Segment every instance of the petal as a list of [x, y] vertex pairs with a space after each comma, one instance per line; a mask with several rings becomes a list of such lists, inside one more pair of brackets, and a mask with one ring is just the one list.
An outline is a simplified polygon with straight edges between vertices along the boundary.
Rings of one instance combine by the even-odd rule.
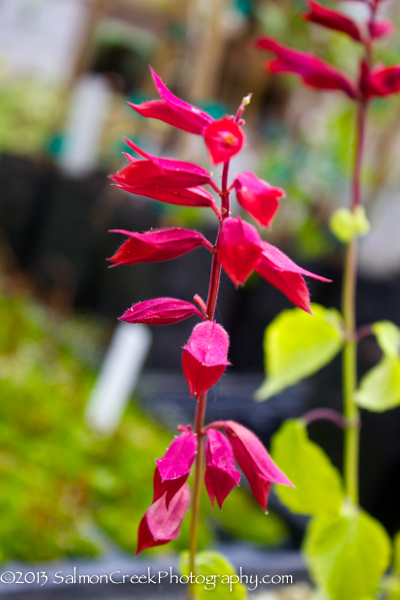
[[396, 93], [400, 91], [400, 65], [396, 65], [385, 68], [379, 68], [375, 69], [369, 74], [367, 95], [370, 97], [373, 96], [380, 96], [382, 97]]
[[191, 251], [200, 246], [205, 246], [212, 251], [212, 245], [206, 240], [202, 234], [196, 231], [182, 228], [165, 228], [161, 229], [156, 229], [141, 233], [131, 232], [124, 230], [112, 230], [110, 232], [121, 233], [130, 237], [124, 242], [113, 256], [107, 260], [117, 265], [129, 265], [146, 262], [151, 262], [169, 260], [178, 257]]
[[162, 458], [156, 460], [157, 465], [162, 481], [175, 479], [183, 476], [189, 474], [192, 465], [196, 456], [198, 444], [196, 435], [190, 430], [181, 434], [174, 439]]
[[334, 10], [329, 9], [312, 0], [308, 2], [309, 12], [302, 15], [303, 17], [308, 20], [334, 30], [345, 33], [357, 41], [362, 41], [362, 36], [359, 27], [353, 20], [342, 13]]
[[163, 482], [158, 468], [157, 466], [154, 473], [153, 483], [154, 487], [153, 503], [163, 496], [165, 496], [165, 501], [167, 510], [171, 501], [176, 494], [186, 482], [189, 476], [189, 473], [180, 477], [171, 480], [167, 479]]
[[179, 536], [180, 532], [179, 530], [189, 505], [190, 499], [190, 492], [189, 488], [186, 484], [178, 492], [171, 501], [168, 509], [167, 509], [164, 495], [152, 504], [143, 517], [139, 526], [137, 554], [149, 548], [165, 544]]
[[206, 321], [195, 326], [188, 342], [184, 347], [182, 359], [183, 369], [186, 379], [188, 383], [191, 395], [195, 394], [196, 398], [212, 386], [222, 375], [226, 367], [229, 363], [227, 359], [227, 355], [229, 344], [229, 337], [223, 327], [213, 321]]
[[162, 187], [154, 185], [139, 186], [135, 185], [119, 184], [116, 186], [136, 195], [141, 195], [159, 201], [170, 204], [184, 206], [209, 207], [215, 209], [215, 202], [211, 193], [200, 187], [184, 188], [175, 189]]
[[214, 505], [214, 497], [216, 497], [218, 505], [221, 509], [224, 501], [235, 485], [239, 485], [240, 478], [240, 474], [235, 467], [233, 453], [231, 445], [222, 433], [215, 429], [208, 429], [205, 448], [206, 458], [206, 463], [205, 484], [213, 507]]
[[224, 269], [232, 280], [235, 285], [243, 284], [256, 266], [260, 258], [262, 251], [261, 240], [255, 227], [244, 221], [239, 217], [225, 219], [222, 224], [218, 241], [218, 251], [220, 260]]
[[269, 62], [267, 66], [270, 72], [275, 73], [291, 73], [298, 74], [306, 84], [316, 88], [330, 90], [341, 90], [353, 99], [357, 97], [357, 91], [353, 82], [344, 74], [335, 68], [321, 60], [313, 54], [297, 51], [278, 43], [274, 39], [267, 37], [263, 37], [256, 40], [256, 47], [268, 50], [275, 53], [278, 57], [274, 60]]
[[376, 39], [388, 36], [392, 34], [396, 30], [395, 25], [391, 21], [385, 20], [381, 20], [377, 21], [369, 22], [368, 26], [371, 38]]
[[240, 151], [243, 145], [244, 137], [243, 133], [238, 124], [228, 117], [224, 117], [208, 125], [204, 133], [204, 140], [208, 150], [212, 163], [217, 164], [228, 161]]
[[203, 319], [204, 317], [194, 304], [177, 299], [165, 297], [140, 302], [135, 304], [118, 319], [130, 323], [142, 323], [150, 325], [164, 325], [177, 323], [195, 315]]
[[285, 196], [285, 192], [281, 188], [275, 187], [260, 179], [250, 172], [244, 172], [236, 176], [234, 183], [238, 202], [259, 224], [269, 228], [279, 206], [278, 199]]

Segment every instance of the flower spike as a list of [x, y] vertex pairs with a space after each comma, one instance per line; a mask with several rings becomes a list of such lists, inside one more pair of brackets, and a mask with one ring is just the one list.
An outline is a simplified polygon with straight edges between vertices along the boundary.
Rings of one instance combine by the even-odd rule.
[[164, 495], [152, 504], [143, 517], [139, 526], [137, 553], [138, 554], [149, 548], [166, 544], [170, 541], [179, 537], [181, 525], [188, 508], [190, 501], [190, 491], [188, 486], [184, 485], [175, 495], [167, 509]]
[[182, 363], [185, 376], [188, 383], [191, 395], [195, 394], [196, 399], [218, 381], [227, 367], [230, 363], [227, 359], [227, 355], [229, 344], [229, 336], [222, 326], [213, 321], [206, 321], [195, 326], [189, 339], [183, 350]]
[[222, 510], [222, 504], [235, 485], [239, 485], [240, 478], [240, 474], [235, 467], [233, 453], [231, 445], [222, 433], [215, 429], [208, 429], [205, 448], [206, 460], [205, 482], [207, 491], [211, 501], [212, 507], [214, 507], [214, 496], [217, 500], [218, 505]]

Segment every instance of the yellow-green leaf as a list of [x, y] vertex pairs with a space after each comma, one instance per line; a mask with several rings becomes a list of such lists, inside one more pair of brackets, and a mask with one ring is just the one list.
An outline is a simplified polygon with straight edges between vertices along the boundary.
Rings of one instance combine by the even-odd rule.
[[358, 390], [355, 395], [355, 400], [359, 406], [374, 412], [382, 412], [400, 405], [400, 358], [391, 356], [384, 356], [381, 361], [366, 374], [362, 379]]
[[320, 446], [309, 440], [306, 428], [301, 421], [287, 421], [272, 438], [271, 453], [274, 460], [296, 486], [296, 490], [285, 486], [276, 486], [276, 491], [282, 501], [286, 505], [294, 512], [314, 515], [331, 514], [339, 514], [343, 497], [343, 493], [340, 475]]
[[349, 243], [354, 237], [362, 236], [369, 232], [370, 228], [369, 222], [366, 216], [365, 209], [363, 206], [359, 205], [352, 211], [346, 208], [339, 208], [333, 213], [330, 219], [329, 225], [332, 232], [342, 243]]
[[395, 324], [389, 321], [381, 321], [373, 324], [372, 327], [373, 332], [381, 349], [386, 356], [399, 357], [400, 337], [400, 330]]
[[267, 379], [256, 393], [256, 400], [264, 400], [278, 393], [287, 387], [316, 372], [325, 365], [329, 363], [340, 350], [343, 344], [343, 330], [340, 315], [333, 309], [327, 309], [317, 304], [311, 304], [314, 317], [298, 308], [284, 311], [268, 326], [265, 332], [264, 342], [265, 362]]

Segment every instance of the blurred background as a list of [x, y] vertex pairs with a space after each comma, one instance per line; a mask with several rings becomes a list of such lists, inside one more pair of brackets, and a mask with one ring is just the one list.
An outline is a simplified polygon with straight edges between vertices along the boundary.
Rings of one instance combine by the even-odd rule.
[[[243, 96], [254, 93], [245, 115], [247, 146], [232, 164], [231, 173], [249, 170], [288, 192], [268, 238], [306, 268], [332, 279], [334, 283], [308, 282], [313, 302], [339, 307], [343, 248], [329, 233], [327, 222], [335, 207], [348, 204], [354, 115], [351, 103], [339, 94], [321, 93], [301, 87], [293, 77], [269, 77], [262, 68], [266, 57], [252, 48], [251, 40], [264, 33], [302, 50], [310, 50], [355, 76], [359, 49], [352, 41], [304, 22], [299, 15], [306, 5], [295, 0], [0, 0], [0, 498], [0, 558], [30, 560], [93, 555], [113, 547], [134, 552], [138, 522], [151, 501], [154, 458], [163, 454], [178, 423], [191, 421], [194, 410], [180, 366], [181, 350], [195, 322], [153, 329], [131, 356], [138, 370], [143, 359], [144, 370], [128, 407], [104, 405], [92, 394], [111, 385], [105, 370], [99, 384], [98, 375], [119, 317], [134, 302], [164, 295], [189, 300], [197, 293], [206, 298], [210, 263], [202, 249], [170, 262], [108, 269], [106, 260], [122, 240], [108, 229], [146, 230], [158, 226], [177, 225], [198, 228], [213, 242], [217, 228], [212, 211], [169, 206], [113, 188], [107, 176], [124, 166], [125, 135], [153, 154], [183, 158], [210, 168], [202, 140], [157, 121], [143, 119], [126, 105], [158, 97], [147, 66], [151, 64], [172, 91], [217, 117], [235, 112]], [[265, 327], [290, 302], [255, 274], [239, 291], [223, 275], [217, 317], [231, 335], [230, 370], [211, 393], [207, 420], [233, 418], [252, 428], [267, 443], [284, 418], [300, 416], [306, 409], [322, 405], [341, 409], [339, 359], [311, 379], [260, 405], [251, 398], [263, 378], [262, 340]], [[366, 144], [365, 200], [373, 231], [361, 242], [358, 305], [359, 325], [388, 318], [400, 326], [400, 172], [397, 164], [400, 147], [400, 99], [396, 97], [373, 102]], [[363, 412], [361, 503], [393, 533], [399, 528], [400, 410], [379, 415]], [[237, 540], [279, 548], [298, 548], [305, 522], [287, 513], [274, 497], [267, 520], [243, 487], [232, 494], [221, 512], [210, 513], [208, 499], [203, 502], [205, 524], [201, 544]], [[340, 468], [341, 435], [328, 424], [313, 424], [309, 430]], [[400, 37], [396, 34], [378, 46], [377, 57], [389, 65], [400, 61]], [[360, 373], [367, 371], [381, 356], [373, 338], [366, 338], [360, 345]], [[385, 15], [400, 25], [400, 6], [393, 0], [384, 4]], [[96, 411], [115, 420], [112, 429], [96, 431]], [[113, 342], [113, 356], [124, 355], [125, 334]], [[172, 546], [186, 548], [187, 522], [184, 533]], [[362, 3], [342, 3], [357, 16]], [[247, 514], [247, 522], [237, 520], [237, 514]], [[83, 416], [89, 397], [92, 408]]]

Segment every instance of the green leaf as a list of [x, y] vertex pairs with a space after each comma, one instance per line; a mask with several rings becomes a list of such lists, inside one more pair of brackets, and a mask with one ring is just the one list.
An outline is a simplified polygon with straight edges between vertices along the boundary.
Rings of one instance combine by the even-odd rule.
[[340, 315], [333, 309], [327, 309], [317, 304], [310, 305], [315, 316], [312, 316], [298, 308], [284, 311], [266, 328], [264, 340], [264, 347], [267, 379], [256, 393], [256, 400], [264, 400], [278, 393], [287, 387], [316, 372], [325, 365], [329, 363], [340, 350], [343, 344], [343, 330]]
[[[247, 590], [243, 584], [238, 583], [239, 579], [233, 566], [223, 555], [214, 551], [198, 552], [195, 560], [196, 570], [196, 579], [197, 583], [194, 584], [195, 593], [198, 600], [204, 600], [211, 597], [220, 600], [244, 600], [247, 596]], [[180, 556], [178, 569], [182, 575], [190, 576], [189, 565], [189, 552], [184, 552]]]
[[389, 563], [390, 555], [390, 541], [386, 532], [380, 523], [363, 511], [357, 513], [355, 508], [353, 513], [345, 516], [328, 516], [318, 517], [313, 520], [308, 530], [304, 547], [307, 562], [313, 577], [318, 585], [327, 592], [330, 600], [365, 600], [370, 597], [374, 597], [380, 578], [384, 573]]
[[352, 211], [346, 208], [339, 208], [333, 213], [330, 219], [329, 225], [332, 232], [342, 243], [349, 243], [353, 238], [367, 234], [371, 228], [363, 206], [359, 205]]
[[394, 554], [393, 565], [393, 569], [396, 574], [400, 576], [400, 531], [395, 534], [393, 542], [394, 546]]
[[400, 339], [400, 330], [395, 324], [389, 321], [381, 321], [373, 324], [372, 327], [373, 332], [381, 349], [386, 356], [397, 357], [399, 356]]
[[339, 473], [321, 448], [316, 444], [308, 439], [306, 427], [301, 421], [287, 421], [272, 438], [271, 454], [274, 460], [296, 486], [296, 490], [285, 486], [276, 486], [276, 491], [284, 504], [294, 512], [314, 515], [335, 514], [339, 513], [344, 495], [342, 490], [341, 479]]
[[356, 392], [355, 397], [356, 403], [361, 407], [374, 412], [382, 412], [400, 405], [400, 360], [398, 357], [384, 356], [381, 361], [366, 374], [361, 380], [359, 388]]

